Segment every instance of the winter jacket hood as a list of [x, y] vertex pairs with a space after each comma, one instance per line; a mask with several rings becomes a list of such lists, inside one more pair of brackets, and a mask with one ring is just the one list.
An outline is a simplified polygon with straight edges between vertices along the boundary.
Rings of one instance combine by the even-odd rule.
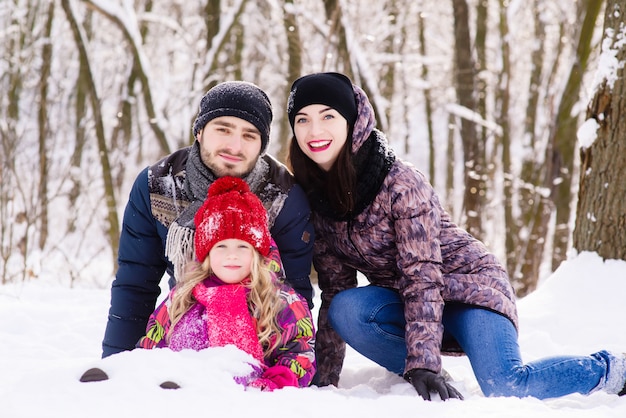
[[375, 129], [376, 122], [374, 110], [366, 94], [360, 87], [353, 85], [358, 112], [358, 116], [353, 128], [352, 141], [352, 146], [351, 150], [352, 154], [356, 154], [361, 147], [370, 136], [370, 135]]

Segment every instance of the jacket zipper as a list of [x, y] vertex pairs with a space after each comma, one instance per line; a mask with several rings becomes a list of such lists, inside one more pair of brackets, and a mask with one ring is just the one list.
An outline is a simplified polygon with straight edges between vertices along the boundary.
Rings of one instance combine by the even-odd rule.
[[348, 238], [355, 251], [357, 252], [363, 261], [367, 264], [372, 267], [375, 267], [363, 254], [359, 249], [353, 240], [351, 235], [352, 223], [352, 217], [349, 217], [348, 221], [347, 222], [347, 232]]

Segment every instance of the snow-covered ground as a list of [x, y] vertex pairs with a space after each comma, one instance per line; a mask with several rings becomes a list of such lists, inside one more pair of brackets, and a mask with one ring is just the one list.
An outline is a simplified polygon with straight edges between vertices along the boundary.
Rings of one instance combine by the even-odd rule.
[[[290, 388], [269, 393], [246, 391], [232, 380], [232, 376], [246, 372], [245, 355], [231, 347], [194, 352], [171, 353], [167, 350], [135, 351], [100, 360], [100, 345], [104, 330], [109, 302], [109, 289], [80, 288], [70, 289], [41, 279], [32, 282], [0, 286], [0, 416], [4, 418], [25, 417], [118, 417], [149, 416], [274, 417], [287, 416], [327, 418], [334, 417], [459, 417], [470, 418], [501, 417], [595, 417], [626, 417], [626, 398], [599, 392], [586, 396], [576, 394], [557, 399], [542, 401], [530, 398], [485, 398], [480, 392], [466, 357], [444, 357], [444, 366], [454, 379], [454, 385], [466, 396], [464, 401], [422, 401], [409, 384], [352, 351], [348, 351], [339, 388]], [[603, 349], [626, 353], [626, 261], [603, 261], [593, 253], [582, 253], [566, 262], [533, 293], [519, 302], [521, 350], [526, 361], [553, 354], [586, 354]], [[93, 366], [104, 368], [111, 378], [106, 382], [80, 383], [78, 379], [84, 371]], [[178, 390], [163, 390], [158, 385], [165, 380], [174, 380], [183, 387]]]

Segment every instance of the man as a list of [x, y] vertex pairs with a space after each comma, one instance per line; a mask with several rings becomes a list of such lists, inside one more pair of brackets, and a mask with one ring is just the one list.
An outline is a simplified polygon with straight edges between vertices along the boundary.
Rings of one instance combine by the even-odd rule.
[[272, 116], [271, 104], [266, 94], [254, 84], [237, 81], [221, 83], [209, 90], [202, 99], [197, 117], [193, 125], [193, 133], [196, 140], [192, 146], [176, 151], [140, 173], [133, 185], [125, 211], [118, 256], [119, 267], [111, 291], [111, 304], [103, 344], [103, 357], [134, 348], [137, 341], [145, 334], [148, 317], [153, 311], [160, 292], [159, 282], [167, 270], [170, 288], [193, 255], [194, 215], [206, 197], [208, 188], [216, 178], [229, 175], [243, 178], [268, 210], [270, 231], [280, 253], [287, 281], [312, 305], [313, 290], [309, 279], [314, 235], [313, 228], [309, 221], [310, 211], [306, 196], [286, 167], [265, 153], [269, 141]]

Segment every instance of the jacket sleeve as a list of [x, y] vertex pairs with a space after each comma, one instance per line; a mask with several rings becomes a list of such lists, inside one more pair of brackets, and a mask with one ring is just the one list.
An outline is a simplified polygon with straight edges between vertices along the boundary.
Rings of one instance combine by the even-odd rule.
[[305, 194], [299, 185], [294, 185], [289, 192], [282, 209], [276, 218], [270, 232], [279, 249], [287, 281], [298, 293], [306, 299], [311, 310], [313, 306], [313, 289], [309, 277], [311, 269], [314, 238], [314, 230], [310, 220], [310, 208]]
[[405, 173], [411, 178], [397, 179], [393, 187], [392, 198], [392, 211], [394, 215], [396, 242], [398, 253], [398, 265], [401, 272], [399, 287], [404, 303], [404, 313], [407, 325], [406, 330], [407, 357], [405, 367], [405, 371], [415, 368], [423, 368], [437, 372], [441, 372], [441, 358], [440, 347], [443, 337], [443, 326], [442, 322], [444, 303], [442, 294], [443, 284], [441, 245], [440, 239], [441, 221], [434, 190], [421, 174], [412, 171]]
[[111, 289], [111, 301], [106, 329], [102, 345], [104, 357], [126, 350], [132, 350], [145, 332], [148, 319], [155, 307], [160, 291], [159, 283], [166, 269], [163, 238], [159, 234], [158, 228], [166, 229], [154, 219], [152, 215], [148, 185], [148, 167], [138, 175], [133, 186], [125, 209], [118, 253], [118, 270]]
[[284, 306], [277, 316], [278, 325], [282, 328], [281, 343], [270, 354], [265, 360], [266, 364], [269, 368], [276, 368], [276, 366], [283, 366], [289, 369], [295, 376], [299, 387], [305, 387], [309, 385], [316, 371], [314, 346], [315, 342], [315, 332], [312, 315], [305, 301], [292, 289], [284, 285], [281, 291], [281, 297], [284, 302]]
[[345, 342], [334, 330], [328, 320], [328, 310], [335, 295], [340, 292], [357, 286], [357, 273], [355, 269], [348, 266], [344, 261], [337, 258], [329, 249], [326, 241], [321, 237], [317, 237], [315, 244], [314, 264], [318, 275], [318, 282], [321, 292], [321, 304], [318, 316], [318, 330], [316, 336], [317, 386], [338, 385], [339, 379], [345, 356]]
[[140, 338], [136, 345], [136, 348], [140, 348], [149, 349], [167, 347], [167, 339], [169, 332], [171, 323], [168, 309], [171, 304], [174, 290], [172, 290], [166, 299], [162, 301], [152, 314], [150, 316], [146, 328], [146, 332], [144, 336]]

